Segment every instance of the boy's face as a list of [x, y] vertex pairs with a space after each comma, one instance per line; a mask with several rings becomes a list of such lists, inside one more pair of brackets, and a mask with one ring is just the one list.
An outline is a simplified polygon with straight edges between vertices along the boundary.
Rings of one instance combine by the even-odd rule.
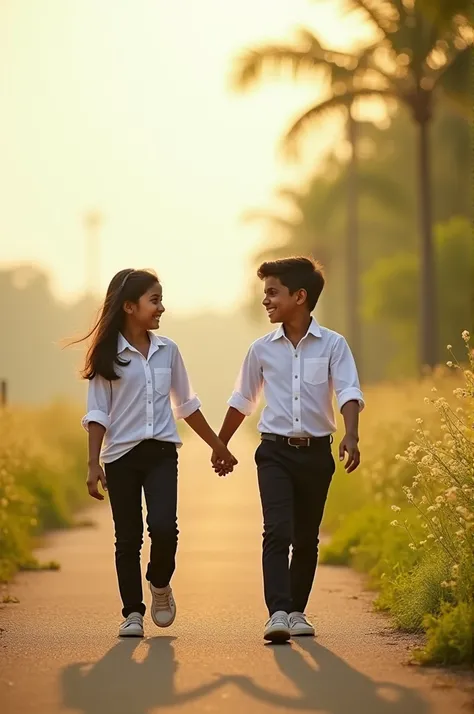
[[264, 280], [264, 298], [262, 303], [266, 310], [271, 323], [276, 323], [287, 322], [293, 318], [297, 312], [301, 310], [306, 300], [306, 291], [303, 289], [295, 291], [291, 296], [288, 288], [281, 283], [279, 278], [271, 276]]

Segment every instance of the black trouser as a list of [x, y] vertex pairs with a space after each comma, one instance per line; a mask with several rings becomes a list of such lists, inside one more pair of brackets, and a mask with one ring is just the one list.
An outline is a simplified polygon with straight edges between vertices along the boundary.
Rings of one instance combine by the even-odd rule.
[[[335, 470], [335, 465], [331, 450], [329, 436], [308, 447], [295, 448], [286, 444], [263, 440], [256, 451], [255, 458], [258, 470], [258, 480], [264, 520], [263, 547], [263, 571], [265, 600], [270, 615], [281, 610], [289, 613], [293, 611], [304, 612], [313, 584], [318, 557], [319, 529], [330, 483]], [[291, 566], [289, 562], [290, 544], [292, 548]]]
[[125, 618], [132, 612], [145, 613], [140, 562], [140, 552], [143, 541], [142, 488], [146, 499], [148, 532], [151, 539], [150, 560], [145, 578], [156, 587], [167, 587], [175, 569], [175, 559], [178, 538], [177, 519], [177, 450], [175, 444], [146, 439], [121, 458], [105, 466], [107, 485], [115, 527], [115, 558], [119, 587], [123, 605], [122, 613]]

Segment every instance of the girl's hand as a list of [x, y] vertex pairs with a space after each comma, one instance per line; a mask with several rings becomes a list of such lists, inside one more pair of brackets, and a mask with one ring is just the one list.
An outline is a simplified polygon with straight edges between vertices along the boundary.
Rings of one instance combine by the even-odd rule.
[[88, 471], [87, 485], [90, 496], [100, 501], [104, 500], [104, 496], [98, 491], [98, 483], [100, 482], [104, 491], [107, 491], [107, 487], [105, 474], [100, 464], [96, 463], [89, 466]]
[[220, 441], [218, 445], [212, 453], [211, 461], [214, 469], [219, 476], [224, 476], [232, 472], [234, 467], [238, 462], [237, 460], [228, 449], [223, 442]]

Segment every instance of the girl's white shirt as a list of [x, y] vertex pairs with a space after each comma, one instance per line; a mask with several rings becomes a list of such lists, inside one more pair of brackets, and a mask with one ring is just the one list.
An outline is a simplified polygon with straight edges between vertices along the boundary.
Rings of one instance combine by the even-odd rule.
[[142, 441], [149, 439], [171, 442], [181, 446], [175, 419], [186, 418], [199, 409], [201, 404], [193, 390], [178, 346], [169, 338], [157, 336], [150, 332], [150, 348], [146, 358], [119, 333], [117, 352], [121, 359], [130, 362], [127, 366], [116, 365], [116, 372], [121, 378], [111, 382], [98, 375], [88, 382], [87, 414], [82, 419], [82, 426], [87, 430], [90, 422], [97, 422], [106, 428], [101, 455], [103, 463], [109, 463], [123, 456]]

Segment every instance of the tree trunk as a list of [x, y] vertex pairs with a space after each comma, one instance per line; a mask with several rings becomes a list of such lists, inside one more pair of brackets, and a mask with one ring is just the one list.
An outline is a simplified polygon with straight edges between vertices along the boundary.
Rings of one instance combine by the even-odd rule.
[[432, 368], [437, 364], [436, 271], [433, 240], [431, 200], [431, 182], [429, 144], [429, 120], [419, 122], [419, 199], [420, 221], [420, 257], [421, 261], [420, 292], [420, 315], [421, 319], [420, 332], [420, 344], [419, 349], [421, 370], [427, 367]]
[[347, 338], [356, 359], [360, 375], [362, 375], [361, 334], [361, 325], [359, 317], [360, 302], [359, 295], [359, 285], [360, 281], [359, 268], [358, 205], [358, 167], [357, 144], [357, 123], [352, 114], [352, 108], [349, 107], [347, 128], [349, 141], [351, 146], [351, 158], [348, 166], [347, 179], [347, 215], [346, 238], [346, 267], [347, 283], [346, 288], [347, 310]]

